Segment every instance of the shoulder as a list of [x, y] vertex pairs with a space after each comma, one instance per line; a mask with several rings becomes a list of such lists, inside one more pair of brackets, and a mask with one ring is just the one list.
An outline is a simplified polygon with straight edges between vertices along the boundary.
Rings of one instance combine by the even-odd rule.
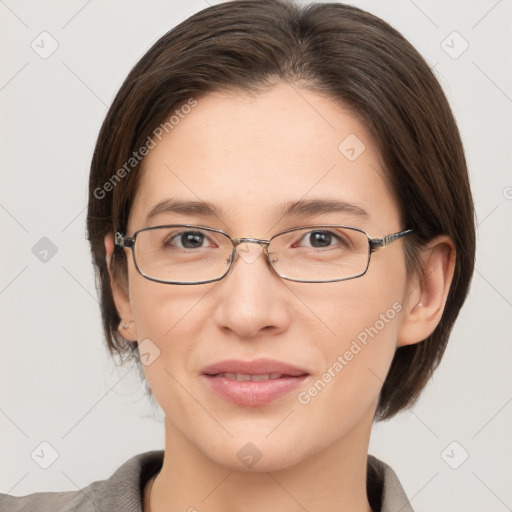
[[71, 510], [76, 511], [84, 511], [89, 509], [84, 508], [85, 495], [81, 492], [87, 492], [87, 487], [82, 490], [62, 492], [39, 492], [23, 496], [13, 496], [0, 493], [0, 512], [43, 512]]
[[96, 512], [100, 510], [123, 510], [123, 512], [141, 512], [141, 491], [146, 481], [161, 468], [163, 460], [163, 450], [142, 453], [134, 456], [123, 464], [106, 480], [96, 481], [81, 489], [75, 491], [53, 492], [39, 492], [23, 496], [14, 496], [0, 493], [0, 512]]
[[397, 475], [389, 465], [372, 455], [368, 455], [367, 474], [367, 490], [371, 505], [375, 512], [394, 512], [398, 510], [402, 512], [414, 512], [409, 500], [399, 480]]

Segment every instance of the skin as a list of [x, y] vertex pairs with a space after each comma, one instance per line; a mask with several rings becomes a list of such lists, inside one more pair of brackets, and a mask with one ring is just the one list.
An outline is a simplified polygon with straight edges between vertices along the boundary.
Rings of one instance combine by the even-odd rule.
[[[229, 275], [219, 282], [192, 286], [167, 285], [148, 281], [137, 272], [128, 248], [128, 288], [111, 279], [115, 302], [123, 322], [132, 322], [120, 332], [127, 338], [141, 341], [148, 338], [160, 349], [160, 356], [144, 369], [150, 388], [165, 414], [165, 455], [162, 469], [154, 481], [150, 501], [146, 485], [144, 510], [154, 512], [196, 510], [215, 512], [277, 510], [286, 512], [300, 510], [370, 512], [366, 491], [366, 463], [371, 428], [379, 393], [397, 347], [420, 342], [432, 332], [440, 320], [453, 274], [455, 251], [450, 238], [438, 237], [422, 252], [423, 276], [407, 276], [402, 239], [373, 254], [368, 272], [361, 278], [335, 283], [298, 283], [282, 280], [271, 271], [264, 257], [239, 258]], [[307, 224], [337, 223], [357, 226], [376, 238], [402, 230], [400, 214], [388, 186], [378, 150], [364, 126], [342, 106], [316, 94], [282, 83], [254, 97], [221, 93], [207, 95], [144, 159], [139, 188], [129, 218], [128, 235], [145, 226], [146, 213], [161, 199], [203, 200], [220, 205], [224, 212], [218, 217], [162, 215], [150, 222], [154, 225], [176, 222], [200, 224], [223, 229], [233, 236], [247, 236], [265, 239], [282, 230]], [[306, 369], [311, 375], [300, 388], [269, 404], [253, 408], [237, 406], [215, 395], [202, 383], [201, 370], [206, 365], [229, 358], [250, 360], [261, 357], [284, 361]], [[403, 309], [305, 406], [297, 400], [298, 391], [307, 390], [350, 346], [353, 339], [397, 302]], [[344, 200], [369, 212], [367, 218], [338, 213], [283, 219], [275, 214], [276, 207], [288, 201], [316, 198]], [[338, 144], [350, 134], [356, 134], [367, 149], [352, 163], [338, 150]], [[253, 467], [244, 467], [236, 454], [248, 441], [254, 444], [263, 456]], [[108, 261], [114, 247], [111, 233], [105, 239]], [[248, 251], [263, 251], [258, 245], [250, 244], [239, 247]]]

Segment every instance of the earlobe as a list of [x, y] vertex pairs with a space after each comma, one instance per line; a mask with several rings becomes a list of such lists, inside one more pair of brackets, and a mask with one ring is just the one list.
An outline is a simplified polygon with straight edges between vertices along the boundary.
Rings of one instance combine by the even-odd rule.
[[137, 335], [129, 298], [127, 286], [125, 290], [115, 278], [111, 265], [114, 248], [114, 238], [112, 233], [108, 233], [105, 237], [104, 241], [106, 253], [106, 261], [110, 279], [111, 289], [116, 308], [121, 319], [118, 329], [120, 333], [125, 339], [134, 341], [137, 340]]
[[422, 341], [430, 336], [442, 318], [443, 313], [453, 277], [455, 267], [456, 255], [454, 244], [450, 238], [444, 235], [434, 238], [420, 253], [421, 265], [421, 275], [410, 281], [403, 311], [402, 319], [396, 346], [411, 345]]

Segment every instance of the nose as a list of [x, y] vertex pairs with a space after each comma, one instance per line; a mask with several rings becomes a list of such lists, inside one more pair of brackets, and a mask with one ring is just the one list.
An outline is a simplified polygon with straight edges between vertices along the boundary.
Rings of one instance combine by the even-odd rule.
[[266, 253], [265, 248], [268, 244], [267, 241], [251, 238], [240, 238], [234, 240], [238, 257], [243, 259], [247, 263], [252, 263], [259, 257], [266, 258]]
[[289, 291], [267, 262], [265, 247], [254, 239], [250, 241], [241, 241], [237, 246], [237, 255], [228, 275], [219, 284], [216, 291], [218, 295], [214, 319], [218, 327], [241, 338], [252, 338], [264, 332], [277, 334], [287, 329], [291, 318], [289, 306]]

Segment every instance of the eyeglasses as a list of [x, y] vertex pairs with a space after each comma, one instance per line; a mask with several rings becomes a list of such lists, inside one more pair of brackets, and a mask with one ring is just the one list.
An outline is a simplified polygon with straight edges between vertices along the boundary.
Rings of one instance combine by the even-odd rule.
[[306, 283], [318, 283], [342, 281], [360, 277], [366, 273], [372, 253], [411, 233], [412, 229], [402, 231], [379, 238], [372, 238], [364, 231], [358, 228], [339, 225], [320, 225], [297, 227], [279, 233], [266, 240], [251, 238], [232, 238], [227, 233], [214, 228], [184, 224], [146, 227], [135, 232], [131, 238], [119, 232], [115, 232], [115, 246], [132, 250], [135, 266], [140, 274], [150, 280], [167, 284], [201, 284], [219, 281], [227, 275], [239, 255], [237, 247], [243, 243], [255, 243], [264, 247], [269, 265], [278, 276], [287, 280]]

